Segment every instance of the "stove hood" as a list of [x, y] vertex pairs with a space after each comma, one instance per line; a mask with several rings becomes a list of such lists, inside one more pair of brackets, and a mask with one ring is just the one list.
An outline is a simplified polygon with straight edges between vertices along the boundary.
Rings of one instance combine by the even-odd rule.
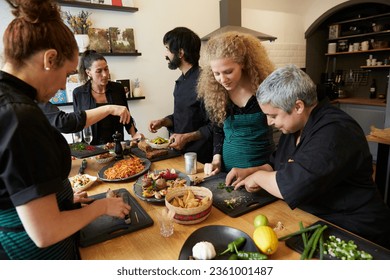
[[276, 37], [269, 35], [247, 28], [241, 26], [241, 0], [220, 0], [220, 28], [216, 30], [201, 38], [202, 41], [207, 41], [213, 36], [230, 31], [235, 31], [243, 33], [247, 33], [252, 35], [258, 38], [262, 41], [273, 41], [277, 39]]

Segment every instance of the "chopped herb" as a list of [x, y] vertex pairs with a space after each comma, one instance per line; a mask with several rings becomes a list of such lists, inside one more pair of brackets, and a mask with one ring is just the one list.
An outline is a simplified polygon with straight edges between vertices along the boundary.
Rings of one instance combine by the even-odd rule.
[[324, 253], [343, 260], [371, 260], [373, 259], [372, 255], [362, 250], [358, 250], [357, 246], [352, 239], [347, 242], [331, 234], [328, 239], [324, 243]]

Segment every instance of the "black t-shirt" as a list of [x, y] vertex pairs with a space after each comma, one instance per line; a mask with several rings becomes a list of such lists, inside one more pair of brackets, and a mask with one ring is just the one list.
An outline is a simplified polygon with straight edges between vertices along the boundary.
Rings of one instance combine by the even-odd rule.
[[[0, 231], [9, 228], [9, 233], [0, 235], [1, 248], [8, 248], [9, 258], [26, 259], [78, 258], [78, 250], [74, 235], [46, 248], [38, 248], [27, 235], [16, 212], [16, 207], [27, 203], [35, 199], [52, 194], [56, 194], [59, 210], [73, 209], [73, 191], [67, 179], [71, 168], [71, 159], [69, 146], [59, 131], [52, 127], [42, 111], [34, 101], [37, 91], [29, 85], [15, 77], [4, 72], [0, 71], [0, 200]], [[20, 227], [22, 231], [16, 234], [14, 230], [20, 231]]]
[[174, 114], [167, 116], [173, 123], [173, 127], [168, 129], [172, 133], [182, 134], [198, 131], [202, 134], [202, 139], [188, 143], [185, 147], [182, 152], [197, 152], [197, 160], [203, 163], [211, 162], [212, 158], [212, 125], [208, 118], [203, 102], [198, 99], [196, 88], [200, 70], [199, 66], [194, 66], [186, 72], [185, 75], [181, 75], [178, 80], [176, 80], [175, 86], [173, 94], [174, 98]]

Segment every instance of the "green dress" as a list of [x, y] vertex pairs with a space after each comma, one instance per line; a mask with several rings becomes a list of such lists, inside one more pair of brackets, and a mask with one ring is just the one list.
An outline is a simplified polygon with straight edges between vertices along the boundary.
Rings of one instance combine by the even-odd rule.
[[223, 143], [222, 150], [223, 172], [229, 172], [234, 167], [245, 168], [262, 165], [268, 162], [269, 158], [275, 147], [272, 136], [272, 128], [267, 123], [266, 117], [261, 111], [256, 113], [248, 114], [238, 114], [230, 116], [225, 120], [223, 129], [225, 136]]

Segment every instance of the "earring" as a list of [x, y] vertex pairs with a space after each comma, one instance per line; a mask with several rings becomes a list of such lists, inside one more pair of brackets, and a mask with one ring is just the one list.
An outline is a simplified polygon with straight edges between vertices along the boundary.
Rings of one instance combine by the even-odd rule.
[[45, 67], [45, 70], [48, 71], [50, 70], [50, 67]]

